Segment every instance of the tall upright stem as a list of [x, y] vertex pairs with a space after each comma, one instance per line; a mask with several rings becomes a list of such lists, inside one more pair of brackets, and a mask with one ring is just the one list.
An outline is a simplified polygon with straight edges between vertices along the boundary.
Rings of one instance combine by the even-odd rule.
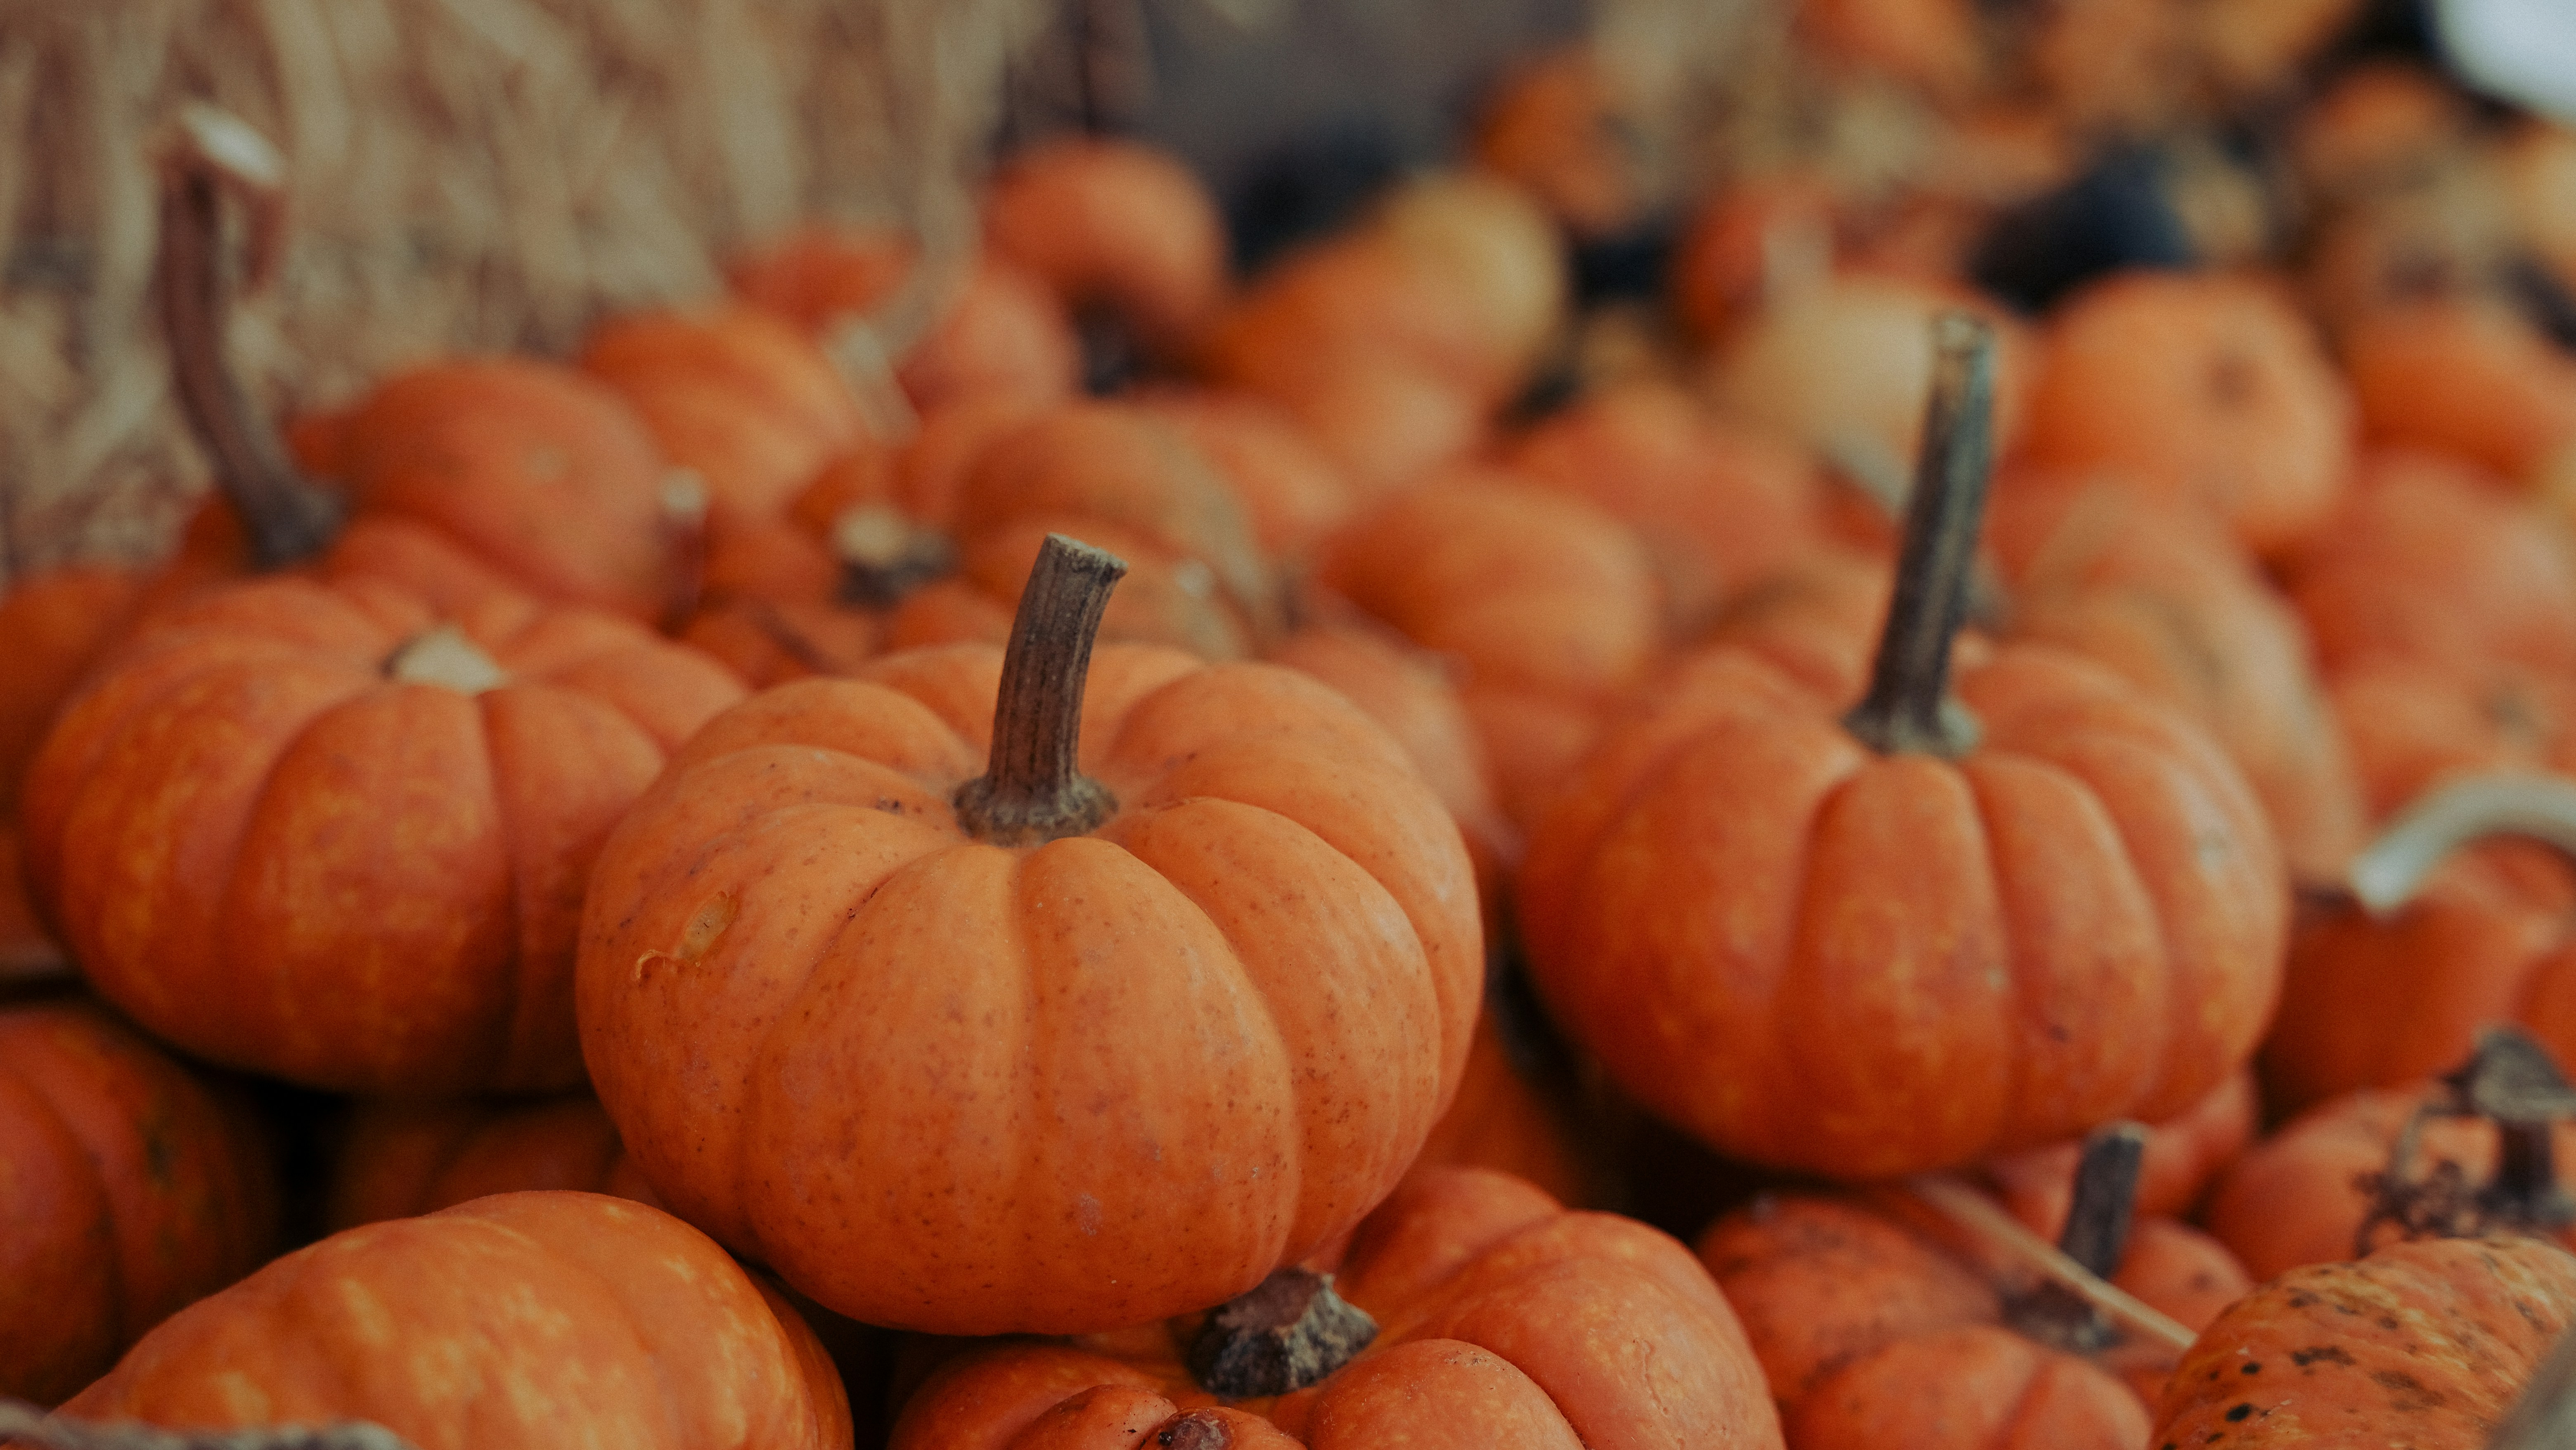
[[225, 341], [230, 297], [222, 240], [222, 200], [226, 188], [274, 190], [278, 183], [276, 155], [256, 133], [221, 112], [197, 109], [182, 117], [174, 146], [165, 158], [155, 287], [178, 399], [194, 434], [214, 465], [217, 482], [239, 515], [256, 569], [283, 568], [320, 552], [337, 534], [337, 510], [332, 501], [299, 477], [273, 424], [253, 408], [229, 365]]
[[1079, 727], [1090, 654], [1111, 592], [1127, 568], [1116, 556], [1052, 533], [1046, 539], [1019, 602], [1003, 666], [987, 773], [959, 787], [954, 803], [960, 823], [976, 838], [1000, 845], [1034, 844], [1088, 831], [1107, 819], [1117, 804], [1107, 789], [1078, 771]]
[[1932, 324], [1935, 364], [1923, 442], [1904, 532], [1893, 598], [1878, 646], [1869, 693], [1843, 720], [1857, 739], [1883, 753], [1914, 752], [1954, 757], [1974, 747], [1976, 724], [1947, 694], [1951, 645], [1966, 617], [1975, 551], [1992, 470], [1993, 329], [1969, 313], [1945, 313]]

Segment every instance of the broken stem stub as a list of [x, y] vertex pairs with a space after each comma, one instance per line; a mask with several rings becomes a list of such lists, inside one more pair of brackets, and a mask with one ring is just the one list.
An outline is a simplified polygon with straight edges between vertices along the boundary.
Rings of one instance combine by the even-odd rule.
[[1990, 325], [1968, 313], [1951, 311], [1933, 323], [1935, 365], [1922, 448], [1905, 524], [1893, 596], [1877, 650], [1869, 692], [1843, 721], [1854, 736], [1879, 753], [1927, 753], [1951, 759], [1975, 747], [1976, 722], [1948, 693], [1951, 645], [1967, 615], [1976, 548], [1991, 471], [1995, 341]]
[[1208, 1392], [1230, 1401], [1286, 1394], [1323, 1380], [1365, 1349], [1378, 1333], [1374, 1319], [1333, 1292], [1331, 1276], [1293, 1267], [1277, 1270], [1257, 1287], [1212, 1311], [1190, 1346], [1186, 1362], [1195, 1381]]
[[[2057, 1243], [2061, 1252], [2099, 1279], [2110, 1280], [2125, 1253], [2132, 1226], [2147, 1130], [2139, 1123], [2124, 1121], [2098, 1128], [2084, 1140], [2066, 1221]], [[2048, 1280], [2010, 1306], [2011, 1317], [2024, 1333], [2080, 1353], [2098, 1352], [2119, 1338], [2117, 1329], [2096, 1305], [2054, 1281]]]
[[[2393, 1225], [2404, 1238], [2461, 1237], [2496, 1231], [2553, 1234], [2576, 1222], [2576, 1203], [2557, 1181], [2554, 1138], [2558, 1123], [2576, 1117], [2576, 1094], [2545, 1047], [2518, 1027], [2499, 1025], [2482, 1030], [2469, 1061], [2440, 1080], [2442, 1089], [2415, 1111], [2392, 1147], [2388, 1169], [2362, 1181], [2373, 1202], [2356, 1235], [2357, 1253], [2367, 1253], [2380, 1226]], [[2499, 1139], [2495, 1175], [2484, 1185], [2470, 1188], [2456, 1164], [2444, 1160], [2418, 1175], [2413, 1168], [2424, 1120], [2435, 1117], [2477, 1117], [2493, 1122]]]
[[253, 408], [230, 365], [225, 344], [230, 290], [222, 238], [222, 200], [226, 187], [249, 189], [273, 185], [275, 178], [248, 174], [235, 153], [258, 142], [257, 133], [198, 114], [185, 119], [164, 165], [155, 289], [178, 399], [195, 437], [211, 459], [219, 486], [239, 516], [255, 569], [284, 568], [321, 552], [338, 534], [339, 510], [333, 499], [301, 479], [274, 424]]
[[1115, 555], [1052, 533], [1046, 539], [1020, 599], [1003, 665], [987, 772], [959, 787], [953, 802], [960, 824], [977, 839], [1001, 846], [1030, 845], [1087, 832], [1105, 821], [1117, 806], [1109, 790], [1078, 771], [1079, 726], [1090, 657], [1110, 593], [1127, 568]]

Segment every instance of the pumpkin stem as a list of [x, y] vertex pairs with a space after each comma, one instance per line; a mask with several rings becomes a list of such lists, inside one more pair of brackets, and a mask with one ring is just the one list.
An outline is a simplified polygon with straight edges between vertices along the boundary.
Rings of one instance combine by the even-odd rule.
[[1971, 314], [1950, 311], [1932, 324], [1936, 359], [1921, 454], [1907, 514], [1893, 596], [1877, 650], [1869, 693], [1843, 720], [1853, 735], [1880, 753], [1913, 752], [1954, 758], [1973, 748], [1978, 734], [1974, 718], [1947, 692], [1951, 645], [1967, 614], [1977, 541], [1991, 472], [1994, 341], [1991, 327]]
[[1112, 554], [1052, 533], [1046, 538], [1020, 600], [1004, 658], [987, 773], [960, 786], [953, 801], [960, 824], [976, 838], [998, 845], [1029, 845], [1087, 832], [1106, 820], [1117, 804], [1105, 787], [1079, 773], [1077, 764], [1081, 710], [1091, 652], [1110, 593], [1128, 567]]
[[[2147, 1130], [2137, 1122], [2121, 1121], [2097, 1129], [2085, 1138], [2073, 1184], [2072, 1201], [2057, 1244], [2060, 1252], [2098, 1278], [2108, 1280], [2119, 1268], [2134, 1221], [2135, 1200]], [[2010, 1306], [2009, 1313], [2022, 1332], [2079, 1353], [2098, 1352], [2118, 1339], [2118, 1330], [2096, 1305], [2059, 1282], [2048, 1280]]]
[[[222, 192], [231, 187], [274, 215], [282, 206], [282, 161], [264, 138], [227, 112], [193, 105], [182, 114], [164, 161], [155, 288], [172, 367], [174, 389], [193, 434], [212, 462], [218, 485], [241, 519], [255, 569], [284, 568], [322, 551], [338, 533], [336, 501], [300, 478], [273, 423], [252, 407], [228, 361], [225, 342], [230, 290], [221, 240]], [[255, 227], [254, 243], [274, 252], [274, 220]]]
[[1373, 1318], [1332, 1291], [1331, 1276], [1291, 1266], [1276, 1271], [1254, 1289], [1212, 1310], [1188, 1350], [1187, 1365], [1195, 1381], [1212, 1395], [1235, 1400], [1288, 1394], [1324, 1379], [1366, 1348], [1378, 1332]]
[[1932, 1173], [1905, 1180], [1901, 1192], [1976, 1235], [1983, 1243], [2074, 1293], [2101, 1311], [2121, 1332], [2139, 1342], [2181, 1354], [2194, 1343], [2195, 1333], [2084, 1266], [2031, 1230], [1987, 1196], [1948, 1174]]
[[415, 1450], [410, 1441], [374, 1422], [352, 1421], [320, 1426], [267, 1426], [228, 1430], [167, 1431], [143, 1423], [86, 1421], [53, 1415], [29, 1403], [0, 1398], [0, 1443], [17, 1443], [39, 1450]]
[[2495, 836], [2520, 836], [2545, 844], [2576, 861], [2576, 782], [2535, 772], [2498, 772], [2468, 777], [2418, 798], [2373, 842], [2351, 861], [2345, 876], [2352, 895], [2374, 916], [2388, 916], [2406, 907], [2430, 875], [2460, 846]]
[[[2357, 1253], [2367, 1253], [2381, 1224], [2394, 1225], [2403, 1238], [2462, 1237], [2493, 1231], [2552, 1233], [2576, 1222], [2576, 1202], [2559, 1186], [2553, 1157], [2556, 1123], [2576, 1115], [2576, 1095], [2546, 1048], [2518, 1027], [2494, 1026], [2484, 1029], [2468, 1062], [2440, 1080], [2442, 1090], [2417, 1109], [2392, 1147], [2388, 1170], [2362, 1180], [2373, 1205], [2356, 1235]], [[2433, 1117], [2482, 1117], [2496, 1124], [2499, 1147], [2496, 1173], [2485, 1186], [2470, 1190], [2457, 1163], [2441, 1161], [2419, 1178], [2410, 1172], [2424, 1121]]]

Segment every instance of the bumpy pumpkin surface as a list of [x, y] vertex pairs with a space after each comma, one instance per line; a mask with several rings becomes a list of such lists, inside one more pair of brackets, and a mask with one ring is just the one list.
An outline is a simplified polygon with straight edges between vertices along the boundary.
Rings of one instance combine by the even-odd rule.
[[1274, 666], [1198, 664], [1172, 650], [1102, 646], [1081, 703], [1079, 770], [1116, 803], [1089, 831], [1027, 845], [990, 844], [963, 828], [955, 798], [986, 767], [1003, 653], [961, 645], [886, 657], [858, 680], [805, 680], [774, 688], [709, 723], [614, 834], [592, 879], [578, 978], [584, 1050], [601, 1098], [661, 1199], [829, 1307], [870, 1322], [954, 1333], [1089, 1331], [1201, 1308], [1243, 1291], [1351, 1225], [1394, 1185], [1455, 1089], [1469, 1043], [1483, 964], [1471, 870], [1456, 827], [1390, 738], [1324, 686]]
[[718, 665], [614, 617], [493, 594], [446, 624], [416, 596], [380, 578], [354, 576], [330, 587], [295, 578], [236, 585], [156, 618], [69, 705], [31, 770], [23, 803], [29, 873], [54, 920], [100, 992], [156, 1034], [206, 1058], [332, 1089], [419, 1093], [540, 1090], [577, 1084], [581, 1071], [571, 1012], [571, 963], [583, 884], [600, 841], [682, 738], [742, 692]]
[[0, 1393], [50, 1404], [70, 1395], [106, 1369], [132, 1341], [177, 1309], [252, 1270], [274, 1247], [279, 1209], [268, 1148], [242, 1105], [224, 1099], [132, 1029], [89, 1001], [62, 998], [0, 1008], [0, 1225]]
[[838, 1450], [853, 1438], [846, 1397], [812, 1330], [693, 1228], [645, 1205], [582, 1192], [528, 1192], [484, 1198], [441, 1213], [354, 1228], [276, 1261], [240, 1284], [171, 1318], [64, 1409], [67, 1415], [193, 1428], [371, 1419], [427, 1450], [583, 1444], [674, 1450]]
[[2320, 1264], [2285, 1274], [2235, 1305], [2204, 1331], [2173, 1376], [2159, 1408], [2152, 1445], [2237, 1450], [2261, 1446], [2409, 1446], [2416, 1450], [2479, 1450], [2559, 1336], [2576, 1320], [2576, 1255], [2532, 1239], [2453, 1239], [2391, 1245], [2356, 1263]]
[[975, 1350], [943, 1367], [905, 1407], [891, 1442], [899, 1450], [1122, 1450], [1146, 1446], [1338, 1450], [1382, 1447], [1631, 1450], [1678, 1445], [1703, 1450], [1760, 1450], [1782, 1443], [1758, 1368], [1733, 1313], [1683, 1247], [1658, 1231], [1614, 1215], [1567, 1212], [1529, 1185], [1490, 1170], [1438, 1169], [1416, 1174], [1360, 1226], [1333, 1287], [1378, 1320], [1376, 1340], [1327, 1379], [1287, 1395], [1221, 1405], [1191, 1381], [1164, 1325], [1072, 1344], [1005, 1343]]

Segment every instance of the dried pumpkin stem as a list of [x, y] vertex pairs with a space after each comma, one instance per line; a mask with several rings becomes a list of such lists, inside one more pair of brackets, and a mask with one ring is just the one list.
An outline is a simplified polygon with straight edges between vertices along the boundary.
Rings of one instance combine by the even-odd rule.
[[1323, 1380], [1366, 1348], [1378, 1332], [1374, 1319], [1333, 1292], [1331, 1276], [1293, 1267], [1275, 1271], [1261, 1285], [1212, 1311], [1188, 1350], [1187, 1365], [1195, 1381], [1208, 1392], [1226, 1399], [1245, 1399], [1285, 1394]]
[[155, 288], [178, 400], [197, 440], [211, 458], [218, 484], [241, 518], [255, 567], [264, 570], [286, 567], [320, 552], [337, 535], [338, 509], [332, 500], [299, 477], [272, 422], [252, 407], [228, 361], [225, 342], [230, 290], [222, 242], [222, 201], [225, 190], [275, 189], [275, 157], [258, 134], [221, 112], [198, 108], [183, 116], [164, 164]]
[[320, 1426], [268, 1426], [226, 1430], [171, 1431], [139, 1423], [88, 1421], [53, 1415], [31, 1404], [0, 1398], [0, 1443], [15, 1443], [36, 1450], [414, 1450], [412, 1443], [377, 1423], [356, 1421]]
[[1111, 592], [1128, 567], [1115, 555], [1052, 533], [1046, 539], [1020, 599], [1003, 664], [987, 773], [960, 786], [953, 802], [961, 825], [977, 838], [998, 845], [1034, 844], [1088, 831], [1107, 819], [1117, 804], [1107, 789], [1078, 771], [1079, 726], [1090, 655]]
[[[2099, 1128], [2086, 1138], [2079, 1158], [2068, 1215], [2058, 1241], [2058, 1251], [2090, 1273], [2106, 1281], [2119, 1267], [2134, 1223], [2135, 1201], [2147, 1131], [2140, 1123], [2122, 1121]], [[2025, 1332], [2082, 1352], [2099, 1351], [2117, 1338], [2117, 1330], [2095, 1304], [2051, 1279], [2012, 1307], [2013, 1317]]]
[[[2546, 1048], [2519, 1028], [2499, 1024], [2482, 1030], [2468, 1062], [2441, 1079], [2442, 1091], [2427, 1099], [2408, 1119], [2391, 1149], [2388, 1169], [2363, 1180], [2372, 1204], [2356, 1234], [2357, 1252], [2367, 1252], [2381, 1226], [2393, 1226], [2403, 1238], [2459, 1237], [2497, 1231], [2550, 1234], [2576, 1222], [2576, 1202], [2558, 1185], [2554, 1139], [2556, 1124], [2576, 1116], [2576, 1095]], [[2419, 1175], [2414, 1168], [2424, 1122], [2433, 1117], [2480, 1117], [2495, 1124], [2499, 1146], [2496, 1172], [2486, 1184], [2471, 1188], [2456, 1164], [2443, 1160]]]
[[1879, 643], [1869, 693], [1843, 720], [1854, 736], [1881, 753], [1911, 752], [1955, 757], [1974, 747], [1976, 723], [1947, 692], [1951, 646], [1967, 614], [1977, 541], [1991, 472], [1994, 341], [1991, 327], [1968, 313], [1952, 312], [1937, 318], [1932, 326], [1936, 358], [1921, 455], [1907, 515], [1893, 597]]
[[2353, 896], [2373, 915], [2384, 916], [2402, 909], [2452, 852], [2471, 842], [2499, 836], [2517, 836], [2549, 845], [2576, 862], [2576, 782], [2534, 772], [2498, 772], [2468, 777], [2417, 799], [2369, 846], [2352, 860], [2345, 877]]
[[2086, 1300], [2126, 1334], [2177, 1353], [2189, 1348], [2196, 1337], [2189, 1329], [2103, 1278], [2021, 1223], [1986, 1196], [1950, 1175], [1926, 1174], [1904, 1181], [1903, 1191], [2006, 1254]]

